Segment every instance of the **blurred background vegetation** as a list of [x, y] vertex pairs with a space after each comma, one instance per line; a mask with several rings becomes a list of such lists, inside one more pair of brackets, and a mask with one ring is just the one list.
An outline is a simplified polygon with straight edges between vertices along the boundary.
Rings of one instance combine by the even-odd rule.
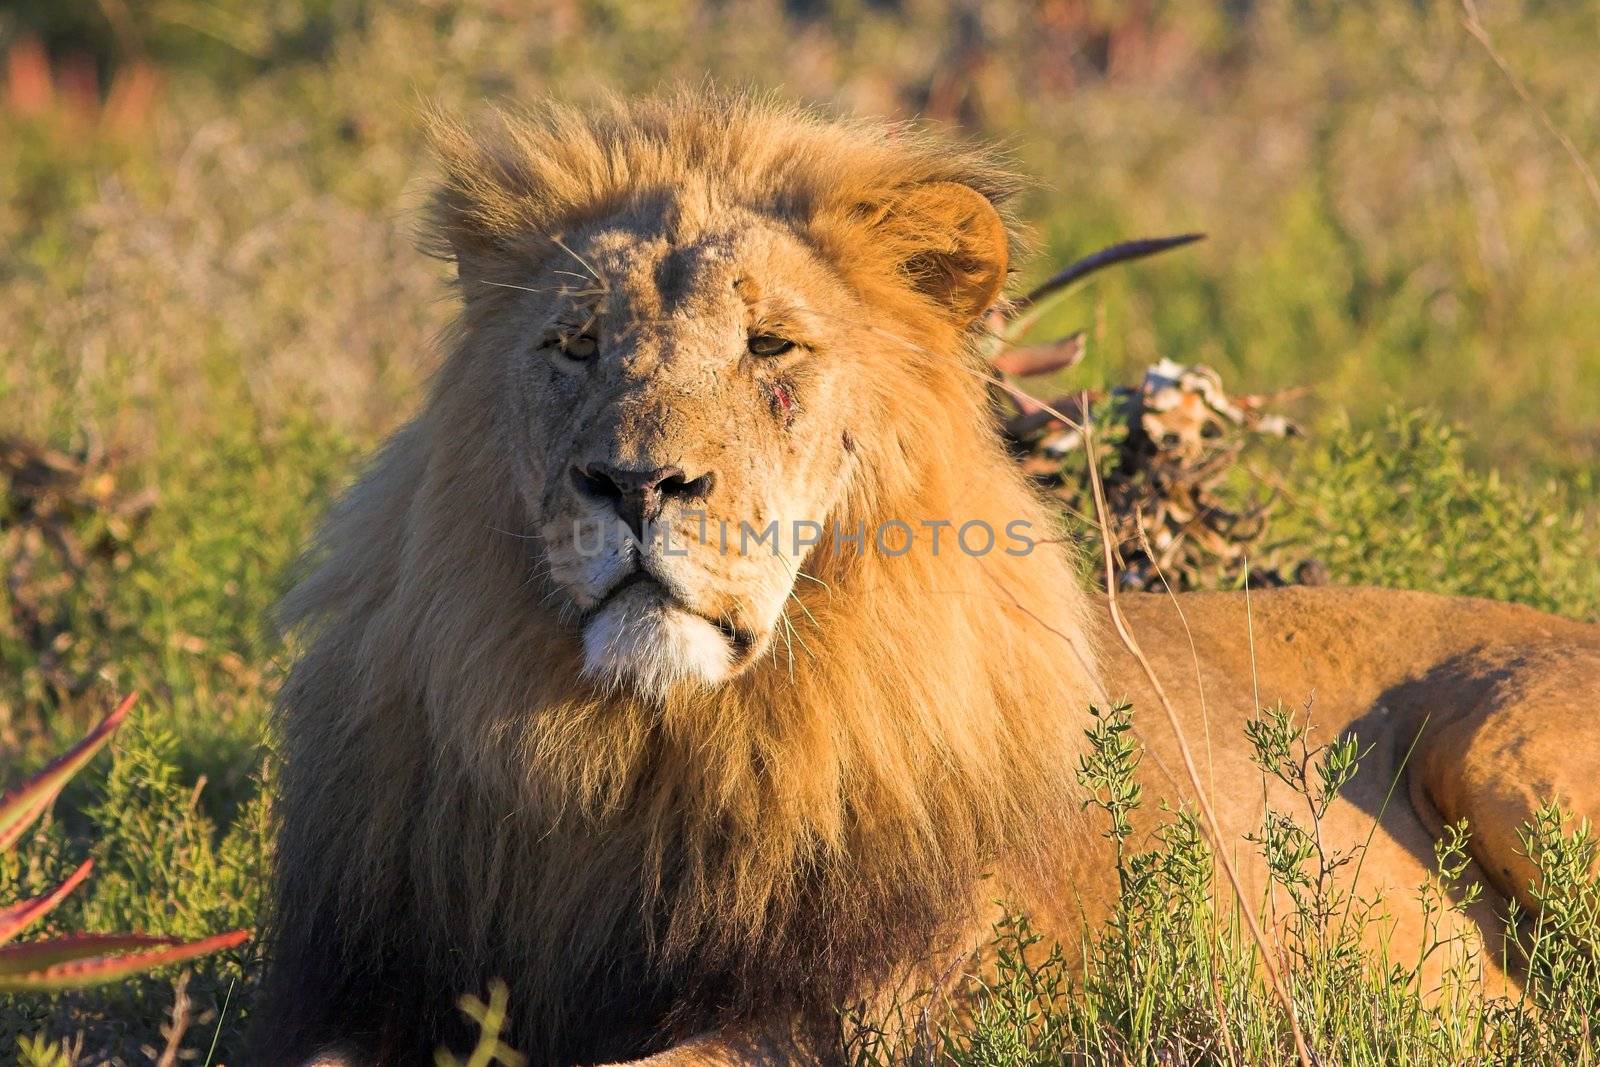
[[[1343, 579], [1511, 597], [1583, 617], [1600, 614], [1600, 537], [1595, 528], [1600, 420], [1600, 203], [1586, 160], [1600, 159], [1600, 6], [1580, 1], [1326, 0], [392, 0], [7, 0], [0, 24], [0, 440], [27, 444], [0, 483], [0, 548], [9, 572], [0, 619], [0, 767], [8, 780], [78, 732], [115, 691], [147, 694], [110, 773], [73, 786], [38, 855], [0, 871], [16, 887], [43, 886], [91, 850], [101, 873], [59, 922], [197, 935], [255, 921], [266, 846], [264, 719], [283, 664], [267, 613], [309, 528], [365, 452], [407, 415], [434, 360], [432, 337], [449, 316], [444, 267], [411, 249], [412, 218], [428, 173], [415, 114], [425, 100], [463, 109], [550, 93], [579, 100], [710, 78], [850, 112], [908, 117], [1005, 144], [1036, 182], [1023, 205], [1039, 250], [1027, 277], [1120, 238], [1203, 229], [1206, 243], [1098, 277], [1059, 327], [1087, 326], [1090, 354], [1062, 383], [1100, 387], [1129, 381], [1157, 358], [1212, 365], [1237, 389], [1310, 388], [1296, 411], [1312, 439], [1274, 462], [1286, 493], [1280, 530]], [[137, 1062], [174, 997], [159, 980], [112, 993], [20, 1003], [0, 1013], [0, 1043], [47, 1025]], [[202, 966], [187, 992], [229, 1048], [248, 1007], [249, 953]], [[28, 457], [119, 507], [38, 505]]]
[[[62, 421], [138, 438], [127, 399], [153, 399], [174, 376], [188, 379], [175, 403], [219, 384], [185, 373], [230, 350], [249, 404], [259, 412], [306, 401], [354, 432], [381, 430], [427, 360], [426, 333], [440, 317], [434, 267], [406, 250], [407, 206], [425, 169], [414, 110], [423, 99], [458, 107], [551, 93], [580, 99], [707, 77], [861, 113], [913, 116], [1007, 144], [1038, 183], [1027, 205], [1048, 263], [1130, 235], [1200, 229], [1211, 235], [1202, 249], [1105, 282], [1097, 294], [1104, 333], [1093, 372], [1119, 378], [1160, 356], [1207, 364], [1253, 389], [1312, 384], [1321, 403], [1369, 420], [1392, 404], [1434, 406], [1469, 430], [1475, 459], [1587, 467], [1600, 446], [1600, 302], [1600, 207], [1538, 110], [1588, 158], [1600, 153], [1600, 80], [1593, 77], [1600, 7], [1547, 0], [1485, 4], [1481, 23], [1536, 104], [1523, 102], [1448, 0], [1356, 3], [1061, 0], [395, 0], [287, 0], [12, 0], [0, 18], [0, 45], [10, 53], [4, 155], [7, 335], [32, 367], [7, 369], [0, 396], [28, 429], [59, 431]], [[66, 376], [82, 391], [121, 376], [110, 391], [123, 425], [79, 395], [75, 412], [61, 410]], [[29, 375], [51, 368], [49, 396]]]

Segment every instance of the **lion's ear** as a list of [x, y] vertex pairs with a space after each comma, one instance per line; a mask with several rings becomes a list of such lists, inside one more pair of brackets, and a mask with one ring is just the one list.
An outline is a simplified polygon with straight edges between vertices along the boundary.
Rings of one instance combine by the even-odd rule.
[[918, 290], [945, 307], [964, 326], [981, 316], [998, 299], [1006, 277], [1009, 255], [1007, 226], [987, 196], [964, 184], [941, 181], [917, 185], [893, 198], [880, 208], [876, 228], [898, 253], [902, 271]]
[[427, 140], [440, 170], [440, 179], [429, 202], [422, 236], [424, 251], [454, 260], [464, 281], [483, 275], [489, 262], [508, 253], [516, 240], [537, 224], [536, 199], [528, 194], [537, 184], [523, 161], [508, 149], [509, 139], [498, 116], [499, 127], [475, 128], [435, 110], [425, 115]]

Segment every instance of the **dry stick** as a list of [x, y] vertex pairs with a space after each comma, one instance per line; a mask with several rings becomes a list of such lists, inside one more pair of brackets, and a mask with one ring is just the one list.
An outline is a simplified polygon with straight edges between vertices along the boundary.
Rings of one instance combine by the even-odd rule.
[[1600, 209], [1600, 181], [1586, 159], [1567, 135], [1557, 127], [1547, 112], [1533, 97], [1530, 91], [1495, 48], [1491, 38], [1479, 19], [1475, 0], [1461, 0], [1466, 15], [1463, 24], [1468, 33], [1477, 40], [1519, 97], [1536, 115], [1549, 134], [1561, 145], [1581, 174], [1589, 194]]
[[[999, 583], [986, 569], [981, 572], [1006, 595], [1014, 607], [1048, 632], [1064, 641], [1070, 648], [1091, 681], [1101, 705], [1108, 707], [1114, 702], [1099, 676], [1098, 669], [1083, 652], [1076, 639], [1048, 623], [1021, 603], [1012, 592]], [[1144, 756], [1152, 759], [1160, 772], [1175, 789], [1179, 787], [1178, 781], [1156, 751], [1147, 749]]]
[[1214, 761], [1209, 722], [1209, 715], [1205, 697], [1203, 673], [1195, 640], [1182, 607], [1161, 566], [1145, 528], [1141, 508], [1136, 504], [1135, 527], [1140, 543], [1155, 570], [1164, 590], [1171, 601], [1183, 627], [1190, 649], [1196, 677], [1196, 685], [1206, 747], [1208, 796], [1215, 797]]
[[[1146, 531], [1141, 510], [1136, 507], [1135, 527], [1142, 548], [1153, 565], [1165, 591], [1179, 617], [1188, 641], [1195, 670], [1197, 691], [1206, 745], [1207, 765], [1207, 782], [1211, 797], [1215, 796], [1214, 762], [1209, 723], [1209, 716], [1205, 698], [1203, 674], [1196, 643], [1180, 603], [1157, 559], [1155, 551]], [[1217, 973], [1216, 951], [1208, 945], [1211, 971], [1211, 990], [1218, 1015], [1223, 1025], [1224, 1035], [1222, 1046], [1230, 1064], [1236, 1063], [1230, 1039], [1229, 1018], [1221, 996]]]
[[[1203, 787], [1188, 744], [1174, 707], [1122, 616], [1117, 598], [1109, 511], [1095, 458], [1090, 420], [1079, 423], [1047, 404], [1041, 403], [1041, 409], [1080, 433], [1083, 439], [1097, 523], [1101, 534], [1109, 612], [1119, 638], [1140, 665], [1162, 705], [1178, 744], [1188, 778], [1202, 810], [1215, 855], [1220, 859], [1252, 937], [1261, 953], [1272, 991], [1287, 1012], [1301, 1067], [1313, 1067], [1314, 1062], [1306, 1044], [1296, 1009], [1278, 974], [1269, 945], [1243, 889], [1241, 881], [1225, 847], [1220, 825]], [[1002, 380], [996, 383], [1008, 393], [1022, 393], [1014, 384]], [[1086, 396], [1082, 410], [1088, 410]]]
[[1184, 766], [1211, 835], [1214, 851], [1221, 861], [1252, 936], [1262, 954], [1262, 961], [1274, 993], [1287, 1012], [1301, 1067], [1313, 1067], [1314, 1062], [1308, 1049], [1293, 1001], [1281, 980], [1266, 938], [1245, 895], [1242, 884], [1225, 847], [1220, 825], [1203, 787], [1188, 744], [1174, 707], [1145, 655], [1128, 627], [1118, 605], [1108, 510], [1094, 452], [1090, 420], [1085, 419], [1080, 429], [1084, 444], [1090, 482], [1101, 534], [1106, 573], [1105, 582], [1109, 612], [1119, 639], [1139, 664], [1162, 705], [1176, 739]]
[[162, 1051], [157, 1056], [154, 1047], [145, 1046], [143, 1051], [154, 1059], [156, 1067], [177, 1067], [183, 1052], [183, 1041], [192, 1022], [191, 1003], [187, 990], [191, 972], [185, 969], [173, 983], [174, 1001], [169, 1013], [169, 1021], [161, 1026], [160, 1031], [165, 1041]]

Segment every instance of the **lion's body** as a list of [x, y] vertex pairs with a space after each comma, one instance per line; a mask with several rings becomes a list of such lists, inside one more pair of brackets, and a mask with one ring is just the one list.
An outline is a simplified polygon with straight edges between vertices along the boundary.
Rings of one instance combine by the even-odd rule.
[[[1416, 889], [1435, 871], [1433, 847], [1443, 824], [1468, 819], [1474, 878], [1492, 889], [1472, 916], [1488, 950], [1481, 957], [1492, 982], [1499, 982], [1504, 902], [1513, 893], [1528, 907], [1534, 874], [1516, 832], [1546, 800], [1558, 799], [1580, 814], [1600, 813], [1600, 754], [1588, 743], [1600, 703], [1600, 628], [1498, 602], [1376, 589], [1317, 588], [1228, 593], [1122, 597], [1123, 610], [1175, 707], [1225, 836], [1249, 856], [1243, 835], [1260, 832], [1265, 800], [1281, 811], [1303, 814], [1304, 808], [1252, 766], [1243, 726], [1256, 707], [1281, 703], [1313, 728], [1316, 743], [1353, 733], [1370, 753], [1323, 822], [1326, 846], [1335, 850], [1367, 848], [1359, 869], [1360, 893], [1381, 893], [1395, 925], [1376, 925], [1397, 962], [1415, 962], [1425, 931]], [[1144, 672], [1118, 648], [1106, 657], [1107, 688], [1131, 697], [1151, 759], [1142, 770], [1152, 801], [1189, 795], [1176, 745]], [[1243, 870], [1258, 901], [1265, 870], [1253, 861]]]
[[[1011, 183], [983, 157], [899, 132], [837, 125], [762, 105], [686, 97], [582, 115], [553, 109], [481, 138], [445, 125], [436, 133], [447, 176], [433, 214], [434, 240], [458, 261], [465, 310], [429, 400], [337, 508], [285, 613], [308, 640], [282, 695], [283, 775], [274, 957], [259, 1032], [263, 1062], [302, 1060], [331, 1047], [356, 1064], [419, 1063], [450, 1030], [455, 997], [500, 976], [512, 988], [510, 1040], [542, 1063], [594, 1062], [659, 1053], [706, 1031], [807, 1042], [839, 1000], [863, 999], [973, 944], [997, 889], [1061, 923], [1106, 901], [1110, 878], [1098, 832], [1083, 819], [1075, 774], [1088, 704], [1132, 694], [1161, 763], [1176, 767], [1142, 679], [1104, 636], [1065, 552], [1040, 533], [1032, 551], [970, 553], [919, 538], [893, 553], [844, 532], [947, 522], [1050, 530], [1052, 520], [996, 440], [966, 330], [1004, 279], [1007, 235], [994, 207]], [[1331, 734], [1394, 701], [1377, 740], [1388, 754], [1437, 695], [1455, 740], [1423, 745], [1430, 798], [1448, 813], [1480, 810], [1483, 771], [1452, 777], [1451, 752], [1474, 754], [1471, 716], [1524, 723], [1543, 691], [1510, 709], [1456, 683], [1460, 655], [1499, 657], [1519, 681], [1517, 656], [1593, 660], [1595, 631], [1511, 608], [1332, 590], [1257, 598], [1255, 661], [1263, 699], [1316, 697], [1317, 721]], [[1242, 599], [1187, 599], [1202, 663], [1218, 781], [1240, 782], [1240, 722], [1254, 704]], [[1163, 601], [1129, 600], [1129, 611], [1200, 744], [1187, 642]], [[825, 519], [822, 540], [768, 556], [715, 551], [703, 531], [720, 520]], [[1404, 797], [1385, 812], [1384, 877], [1421, 874], [1427, 839]], [[1256, 796], [1221, 789], [1228, 828], [1249, 828]], [[652, 521], [684, 539], [681, 554], [651, 541]], [[579, 552], [581, 521], [604, 527], [594, 553]], [[1353, 805], [1369, 804], [1381, 765], [1358, 783]]]

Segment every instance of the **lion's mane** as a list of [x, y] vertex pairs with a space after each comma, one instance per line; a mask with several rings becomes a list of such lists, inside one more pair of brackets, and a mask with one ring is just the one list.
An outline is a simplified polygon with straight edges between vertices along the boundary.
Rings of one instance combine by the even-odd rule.
[[[1049, 852], [1067, 847], [1078, 734], [1068, 715], [1089, 701], [1093, 674], [1081, 593], [1063, 552], [1046, 542], [1026, 556], [929, 551], [925, 539], [893, 558], [829, 540], [808, 561], [792, 658], [778, 651], [725, 685], [650, 701], [580, 678], [581, 650], [569, 624], [549, 609], [527, 539], [506, 535], [522, 522], [491, 380], [474, 358], [473, 293], [463, 282], [465, 307], [423, 410], [396, 434], [331, 514], [283, 611], [304, 646], [281, 695], [282, 770], [274, 974], [262, 1016], [279, 1047], [308, 1047], [333, 1034], [364, 1034], [381, 1058], [410, 1061], [453, 1014], [453, 997], [501, 976], [512, 986], [513, 1042], [540, 1058], [585, 1061], [640, 1054], [715, 1022], [777, 1010], [819, 1014], [882, 981], [969, 921], [991, 873], [1035, 871]], [[486, 129], [433, 123], [444, 179], [429, 216], [429, 242], [454, 254], [515, 257], [529, 240], [666, 189], [714, 182], [725, 196], [793, 222], [878, 312], [884, 343], [881, 419], [852, 429], [863, 472], [835, 519], [839, 527], [932, 519], [1029, 520], [1042, 539], [1053, 523], [998, 445], [968, 335], [932, 311], [904, 275], [919, 241], [934, 249], [944, 235], [910, 229], [892, 242], [866, 227], [887, 195], [925, 181], [959, 181], [1001, 203], [1016, 184], [990, 157], [895, 127], [841, 124], [765, 103], [693, 94], [579, 111], [555, 107], [500, 118]]]

